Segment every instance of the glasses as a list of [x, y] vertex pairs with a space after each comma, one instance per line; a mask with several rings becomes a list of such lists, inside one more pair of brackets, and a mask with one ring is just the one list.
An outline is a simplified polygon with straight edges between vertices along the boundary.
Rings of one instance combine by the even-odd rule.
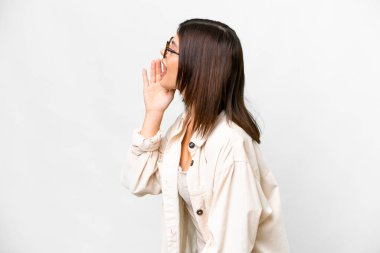
[[169, 41], [166, 42], [165, 50], [163, 55], [163, 59], [164, 57], [165, 59], [167, 52], [168, 51], [175, 54], [180, 55], [180, 54], [169, 47], [171, 42], [174, 37], [174, 36], [170, 38]]

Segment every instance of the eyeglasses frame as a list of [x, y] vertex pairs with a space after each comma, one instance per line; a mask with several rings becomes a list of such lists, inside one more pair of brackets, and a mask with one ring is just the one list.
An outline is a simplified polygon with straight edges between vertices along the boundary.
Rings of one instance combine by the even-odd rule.
[[166, 43], [164, 54], [163, 53], [163, 58], [165, 58], [167, 54], [167, 50], [168, 51], [175, 54], [180, 55], [180, 54], [169, 47], [171, 42], [174, 37], [173, 35]]

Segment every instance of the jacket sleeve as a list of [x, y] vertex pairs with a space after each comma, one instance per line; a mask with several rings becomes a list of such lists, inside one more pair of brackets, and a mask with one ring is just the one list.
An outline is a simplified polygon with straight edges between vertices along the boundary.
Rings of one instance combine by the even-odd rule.
[[161, 183], [159, 169], [162, 160], [163, 150], [166, 143], [166, 134], [164, 138], [160, 130], [153, 136], [149, 138], [145, 138], [140, 134], [141, 127], [133, 129], [133, 131], [131, 144], [122, 165], [120, 183], [133, 194], [139, 197], [149, 194], [157, 195], [161, 193]]
[[203, 250], [202, 253], [251, 253], [256, 239], [257, 232], [262, 211], [262, 206], [261, 201], [264, 196], [260, 186], [260, 182], [255, 175], [253, 166], [247, 161], [232, 161], [218, 172], [215, 179], [213, 196], [210, 207], [208, 219], [209, 237]]

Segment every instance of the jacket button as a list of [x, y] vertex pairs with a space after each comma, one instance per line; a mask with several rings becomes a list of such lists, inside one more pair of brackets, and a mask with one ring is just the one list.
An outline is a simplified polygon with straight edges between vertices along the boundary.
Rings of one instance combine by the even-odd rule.
[[190, 142], [189, 145], [190, 148], [194, 148], [195, 144], [192, 142]]
[[199, 209], [195, 212], [199, 215], [202, 215], [203, 213], [204, 212], [200, 209]]
[[194, 160], [191, 160], [190, 166], [192, 166], [194, 162]]

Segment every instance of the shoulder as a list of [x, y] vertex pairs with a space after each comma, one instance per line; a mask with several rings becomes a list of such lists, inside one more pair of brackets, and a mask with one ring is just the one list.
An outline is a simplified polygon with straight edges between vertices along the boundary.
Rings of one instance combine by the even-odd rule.
[[218, 156], [218, 159], [223, 161], [223, 163], [244, 162], [251, 162], [256, 153], [259, 148], [259, 144], [246, 133], [244, 129], [243, 129], [233, 121], [228, 121], [224, 114], [217, 123], [214, 129], [208, 138], [206, 144], [206, 149]]
[[207, 159], [216, 170], [218, 175], [227, 175], [234, 169], [243, 170], [248, 169], [252, 170], [256, 178], [260, 178], [260, 175], [265, 175], [267, 172], [267, 168], [264, 162], [259, 144], [238, 125], [232, 121], [228, 121], [224, 116], [216, 126], [210, 135], [206, 143], [205, 151]]

